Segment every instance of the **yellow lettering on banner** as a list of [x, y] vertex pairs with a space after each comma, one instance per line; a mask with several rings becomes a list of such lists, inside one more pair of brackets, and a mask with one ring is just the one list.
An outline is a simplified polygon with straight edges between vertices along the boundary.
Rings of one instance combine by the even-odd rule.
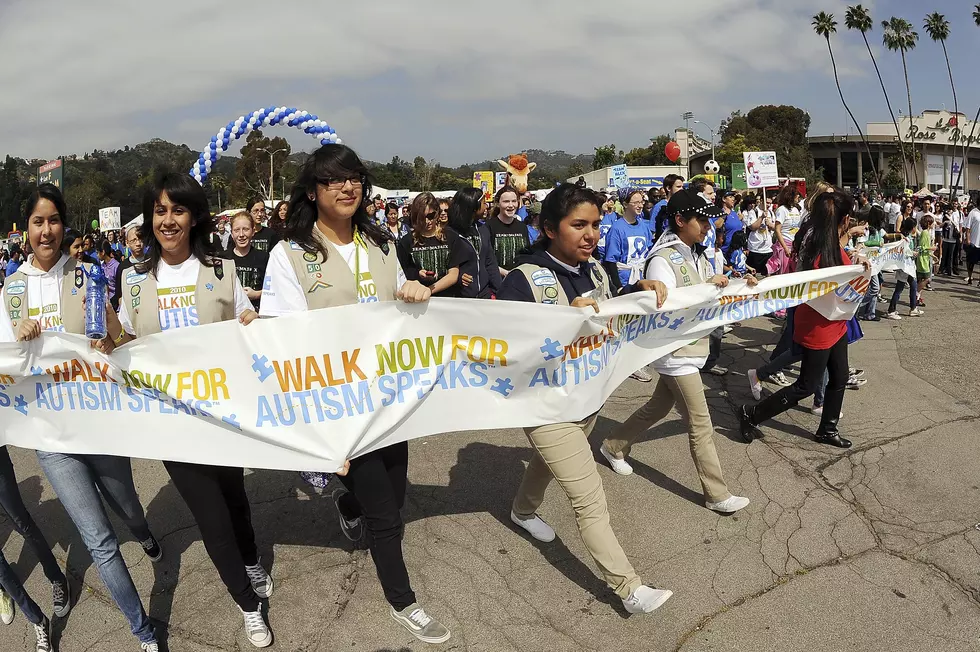
[[832, 281], [812, 281], [809, 283], [808, 298], [813, 298], [836, 291], [838, 284]]
[[357, 358], [360, 352], [360, 349], [356, 349], [351, 353], [346, 351], [342, 352], [342, 359], [345, 377], [348, 383], [354, 382], [353, 381], [354, 374], [361, 380], [366, 380], [366, 376], [357, 364]]
[[468, 358], [471, 362], [480, 362], [495, 365], [499, 359], [501, 366], [506, 366], [506, 355], [508, 348], [506, 340], [489, 339], [478, 336], [472, 337], [464, 335], [452, 335], [452, 352], [451, 359], [456, 360], [458, 351], [465, 351]]
[[0, 374], [0, 384], [5, 385], [13, 385], [15, 381], [13, 377], [8, 375], [4, 375]]
[[203, 401], [213, 401], [226, 400], [230, 398], [226, 383], [226, 372], [219, 367], [206, 370], [195, 370], [191, 372], [181, 372], [177, 374], [177, 382], [176, 395], [177, 399], [183, 399], [186, 391], [190, 390], [196, 400]]

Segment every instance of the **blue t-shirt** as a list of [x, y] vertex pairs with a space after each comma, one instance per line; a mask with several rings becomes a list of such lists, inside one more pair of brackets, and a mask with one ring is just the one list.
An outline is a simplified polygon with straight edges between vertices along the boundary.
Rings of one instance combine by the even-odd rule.
[[538, 238], [540, 233], [539, 230], [529, 224], [528, 223], [527, 228], [530, 243], [533, 244]]
[[656, 230], [661, 232], [668, 230], [669, 224], [667, 223], [666, 214], [661, 215], [661, 211], [667, 206], [667, 200], [663, 199], [656, 203], [651, 210], [651, 222], [656, 228]]
[[702, 243], [705, 248], [704, 254], [714, 275], [722, 272], [716, 268], [716, 248], [717, 236], [716, 229], [713, 219], [709, 221], [709, 230]]
[[599, 240], [597, 246], [597, 254], [600, 261], [605, 260], [606, 243], [608, 234], [613, 225], [620, 216], [614, 211], [604, 215], [601, 221], [599, 229]]
[[[637, 266], [642, 264], [653, 244], [649, 220], [639, 219], [635, 224], [631, 224], [625, 219], [621, 219], [614, 222], [606, 237], [606, 245], [603, 260], [607, 262], [623, 263]], [[629, 284], [630, 269], [618, 269], [621, 285], [625, 286]]]
[[744, 226], [737, 212], [733, 211], [727, 215], [724, 225], [725, 241], [721, 248], [722, 248], [723, 253], [728, 254], [732, 237], [735, 232], [743, 230]]
[[9, 260], [6, 266], [5, 275], [8, 277], [14, 274], [18, 269], [22, 263], [19, 261]]
[[733, 270], [742, 274], [747, 273], [746, 257], [744, 251], [740, 249], [736, 249], [730, 251], [727, 255], [728, 261]]
[[522, 221], [526, 221], [528, 215], [527, 211], [527, 207], [522, 205], [517, 209], [516, 216]]

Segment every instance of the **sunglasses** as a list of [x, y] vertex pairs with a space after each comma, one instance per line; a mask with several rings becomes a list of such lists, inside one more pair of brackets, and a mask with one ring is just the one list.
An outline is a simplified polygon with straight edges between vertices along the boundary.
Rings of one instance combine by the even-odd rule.
[[438, 214], [435, 212], [428, 212], [424, 214], [424, 219], [427, 221], [436, 219]]

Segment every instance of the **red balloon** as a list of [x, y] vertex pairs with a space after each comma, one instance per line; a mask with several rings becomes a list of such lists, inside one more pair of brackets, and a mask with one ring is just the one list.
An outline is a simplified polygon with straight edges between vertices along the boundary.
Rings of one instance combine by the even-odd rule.
[[666, 144], [665, 150], [665, 154], [668, 159], [672, 162], [676, 162], [680, 156], [681, 152], [679, 145], [675, 141], [671, 141]]

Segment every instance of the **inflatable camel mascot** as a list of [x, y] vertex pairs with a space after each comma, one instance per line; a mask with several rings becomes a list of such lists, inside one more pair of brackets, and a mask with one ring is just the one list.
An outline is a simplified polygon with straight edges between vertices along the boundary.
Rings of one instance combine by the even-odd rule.
[[528, 161], [526, 152], [518, 155], [510, 155], [508, 161], [498, 160], [499, 165], [507, 172], [507, 184], [513, 187], [521, 194], [527, 192], [528, 180], [528, 176], [536, 167], [536, 163]]

